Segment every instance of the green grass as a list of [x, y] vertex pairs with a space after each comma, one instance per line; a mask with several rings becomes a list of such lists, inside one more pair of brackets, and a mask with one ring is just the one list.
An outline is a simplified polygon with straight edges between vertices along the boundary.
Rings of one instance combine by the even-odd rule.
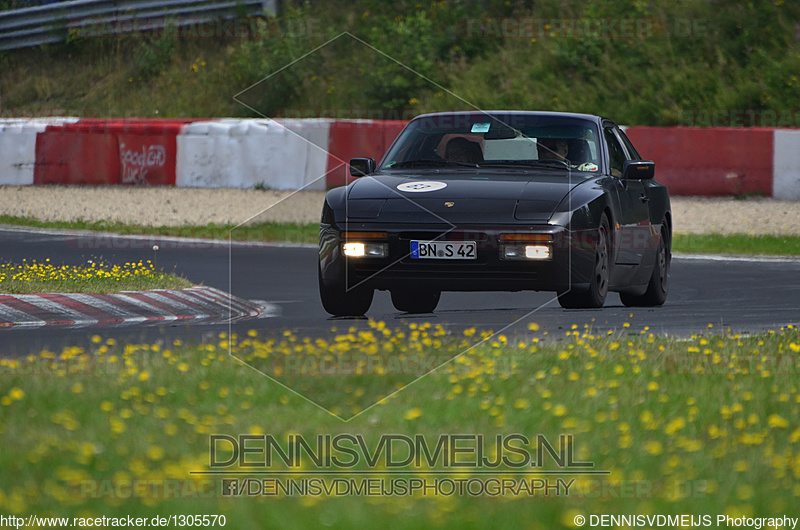
[[26, 294], [47, 292], [54, 293], [113, 293], [123, 291], [138, 291], [156, 289], [182, 289], [190, 287], [194, 284], [181, 276], [158, 270], [151, 261], [130, 262], [120, 265], [112, 265], [103, 263], [102, 259], [92, 260], [80, 265], [66, 265], [54, 266], [48, 258], [44, 263], [30, 262], [24, 259], [22, 264], [0, 263], [0, 293], [9, 294]]
[[759, 255], [800, 256], [800, 235], [756, 235], [734, 234], [730, 235], [712, 234], [673, 234], [673, 250], [677, 252], [719, 254]]
[[231, 239], [239, 241], [275, 241], [297, 243], [317, 243], [319, 239], [319, 224], [298, 225], [300, 224], [261, 223], [244, 226], [211, 224], [200, 226], [166, 226], [156, 227], [99, 221], [95, 222], [81, 221], [42, 221], [31, 218], [4, 215], [0, 215], [0, 224], [44, 228], [68, 229], [101, 231], [127, 235], [159, 235], [163, 236], [226, 240]]
[[[0, 429], [5, 445], [0, 461], [0, 509], [4, 514], [27, 515], [150, 517], [177, 514], [225, 514], [229, 528], [318, 527], [344, 528], [385, 526], [393, 528], [569, 528], [575, 514], [716, 514], [766, 516], [790, 512], [798, 497], [800, 391], [797, 384], [800, 333], [794, 328], [750, 336], [710, 333], [680, 340], [652, 336], [647, 329], [597, 336], [589, 329], [573, 329], [557, 336], [539, 331], [494, 337], [471, 330], [452, 336], [439, 327], [421, 323], [392, 328], [372, 321], [369, 326], [338, 330], [325, 340], [292, 334], [228, 336], [224, 333], [196, 348], [179, 344], [123, 345], [97, 337], [90, 352], [72, 349], [62, 354], [0, 361], [4, 384], [0, 396]], [[271, 434], [284, 446], [290, 433], [314, 441], [317, 434], [361, 434], [372, 453], [382, 434], [421, 435], [432, 445], [442, 434], [484, 434], [488, 458], [496, 435], [519, 434], [556, 441], [560, 434], [574, 434], [575, 458], [611, 475], [596, 477], [538, 476], [576, 480], [568, 495], [494, 498], [486, 496], [303, 496], [238, 499], [221, 498], [221, 478], [188, 474], [209, 469], [209, 435]], [[415, 378], [368, 368], [359, 374], [352, 367], [383, 355], [438, 364], [461, 353], [458, 358], [388, 397], [384, 397]], [[303, 391], [306, 398], [357, 416], [345, 423], [275, 381]], [[327, 358], [352, 363], [331, 373], [315, 373], [311, 366]], [[406, 477], [435, 479], [424, 470], [405, 465]], [[559, 472], [562, 468], [546, 455], [541, 463], [543, 470]], [[472, 469], [458, 469], [449, 478], [475, 477]], [[300, 356], [306, 375], [289, 369]], [[275, 380], [260, 375], [242, 361], [269, 372]], [[318, 467], [305, 458], [302, 469], [311, 473]], [[502, 476], [513, 477], [515, 472], [501, 466]], [[354, 469], [368, 469], [361, 459]], [[348, 469], [339, 478], [355, 477]]]

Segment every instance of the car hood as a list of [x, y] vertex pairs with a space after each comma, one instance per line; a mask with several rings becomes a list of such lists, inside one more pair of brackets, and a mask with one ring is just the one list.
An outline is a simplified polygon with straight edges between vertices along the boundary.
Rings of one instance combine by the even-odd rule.
[[446, 176], [434, 174], [393, 176], [385, 175], [362, 177], [350, 185], [347, 203], [348, 217], [354, 219], [379, 219], [386, 222], [399, 222], [498, 223], [514, 221], [546, 222], [570, 190], [586, 181], [559, 174], [534, 175], [528, 178], [522, 174], [506, 178], [484, 177], [479, 172], [454, 178], [451, 173]]

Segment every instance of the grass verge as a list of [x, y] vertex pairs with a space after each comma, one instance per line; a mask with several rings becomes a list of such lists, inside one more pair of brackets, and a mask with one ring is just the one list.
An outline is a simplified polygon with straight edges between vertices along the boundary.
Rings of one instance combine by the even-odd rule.
[[41, 221], [36, 219], [4, 215], [0, 215], [0, 224], [40, 228], [68, 229], [102, 231], [128, 235], [149, 235], [226, 240], [230, 238], [239, 241], [276, 241], [298, 243], [317, 243], [319, 239], [319, 224], [300, 225], [299, 224], [261, 223], [244, 226], [211, 224], [200, 226], [165, 226], [157, 227], [138, 225], [132, 225], [102, 221], [93, 222], [85, 221]]
[[[153, 227], [104, 222], [47, 222], [28, 218], [9, 216], [0, 216], [0, 224], [46, 228], [73, 229], [103, 231], [128, 235], [156, 235], [226, 240], [230, 238], [239, 241], [273, 241], [314, 244], [318, 242], [319, 228], [317, 224], [292, 224], [264, 223], [238, 227], [233, 225], [173, 226]], [[675, 233], [673, 237], [673, 252], [693, 253], [800, 256], [800, 235], [693, 234], [687, 233]]]
[[57, 266], [50, 264], [48, 259], [45, 263], [29, 262], [24, 259], [22, 264], [0, 264], [0, 293], [8, 294], [57, 293], [114, 293], [122, 291], [139, 291], [157, 289], [182, 289], [190, 287], [194, 284], [183, 277], [157, 270], [151, 261], [128, 262], [122, 265], [112, 265], [92, 260], [80, 265], [63, 265]]
[[[454, 522], [473, 528], [571, 528], [576, 515], [625, 514], [703, 514], [756, 517], [785, 513], [798, 503], [800, 468], [799, 390], [800, 333], [791, 327], [755, 336], [701, 334], [681, 341], [651, 335], [647, 328], [627, 334], [595, 335], [591, 329], [572, 329], [555, 342], [542, 342], [534, 324], [524, 336], [491, 336], [471, 330], [455, 336], [434, 325], [418, 323], [392, 329], [373, 321], [367, 330], [333, 330], [329, 339], [301, 337], [288, 332], [275, 336], [221, 334], [198, 348], [179, 343], [123, 346], [96, 336], [94, 351], [74, 350], [19, 359], [0, 359], [4, 383], [0, 398], [0, 429], [5, 443], [0, 465], [0, 509], [5, 514], [77, 517], [151, 517], [180, 514], [225, 515], [229, 527], [313, 527], [348, 528], [385, 524], [395, 528], [449, 527]], [[488, 478], [523, 478], [512, 465], [460, 467], [435, 475], [428, 466], [399, 465], [405, 475], [391, 474], [382, 458], [376, 467], [386, 487], [398, 487], [399, 480], [484, 480], [485, 493], [444, 494], [449, 485], [412, 495], [284, 495], [232, 498], [222, 496], [222, 480], [235, 477], [189, 474], [210, 469], [210, 434], [253, 435], [252, 447], [265, 446], [258, 436], [272, 434], [285, 450], [289, 435], [301, 435], [313, 442], [319, 434], [363, 436], [369, 454], [376, 452], [381, 435], [422, 436], [432, 446], [444, 434], [481, 434], [485, 458], [496, 459], [496, 436], [519, 434], [532, 441], [538, 435], [557, 443], [562, 433], [574, 436], [573, 462], [590, 462], [607, 476], [567, 475], [554, 456], [546, 452], [524, 478], [549, 482], [550, 491], [489, 493]], [[314, 478], [331, 485], [335, 479], [362, 480], [354, 471], [365, 471], [364, 448], [345, 441], [347, 452], [332, 450], [339, 458], [355, 462], [338, 477], [312, 475], [321, 467], [305, 457], [292, 480]], [[306, 398], [358, 414], [346, 424], [275, 381], [294, 388], [307, 384]], [[464, 353], [396, 393], [433, 354], [435, 364]], [[536, 448], [515, 438], [512, 451], [498, 451], [518, 463]], [[475, 462], [477, 447], [467, 442], [458, 457], [459, 462]], [[386, 354], [406, 362], [394, 366], [369, 361]], [[235, 464], [224, 471], [264, 471], [265, 467], [239, 467]], [[290, 477], [250, 475], [271, 484]], [[265, 460], [257, 450], [245, 456], [250, 463]], [[272, 471], [286, 468], [273, 452]], [[244, 362], [270, 373], [274, 380], [262, 376]], [[222, 449], [216, 463], [233, 456]], [[407, 453], [388, 450], [399, 460]]]
[[734, 234], [730, 235], [714, 234], [675, 234], [673, 240], [673, 251], [689, 253], [727, 254], [758, 255], [772, 255], [795, 256], [800, 255], [800, 236], [794, 235], [756, 235]]

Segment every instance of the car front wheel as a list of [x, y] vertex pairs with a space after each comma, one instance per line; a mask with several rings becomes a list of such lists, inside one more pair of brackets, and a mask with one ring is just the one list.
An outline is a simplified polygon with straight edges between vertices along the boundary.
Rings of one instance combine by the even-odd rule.
[[659, 243], [656, 254], [656, 258], [652, 274], [647, 289], [644, 294], [638, 296], [622, 292], [620, 294], [620, 299], [625, 306], [634, 307], [647, 307], [660, 306], [665, 303], [669, 289], [669, 280], [671, 260], [671, 247], [669, 239], [669, 231], [667, 227], [666, 222], [662, 222], [662, 226]]
[[323, 306], [327, 312], [335, 316], [362, 316], [370, 309], [374, 294], [374, 290], [360, 286], [346, 290], [343, 283], [327, 283], [322, 279], [321, 274], [318, 274], [319, 287], [320, 295]]
[[600, 220], [594, 258], [594, 265], [588, 289], [572, 289], [558, 294], [558, 299], [561, 306], [568, 309], [579, 308], [598, 308], [603, 306], [607, 295], [610, 277], [611, 259], [611, 247], [609, 223], [607, 217], [604, 213]]

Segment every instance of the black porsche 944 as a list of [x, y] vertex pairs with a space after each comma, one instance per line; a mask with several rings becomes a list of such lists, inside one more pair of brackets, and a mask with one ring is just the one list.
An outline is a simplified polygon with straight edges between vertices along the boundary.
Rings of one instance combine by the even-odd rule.
[[378, 165], [372, 158], [355, 158], [350, 161], [350, 174], [358, 179], [347, 185], [327, 192], [321, 218], [319, 249], [319, 286], [322, 303], [327, 312], [339, 316], [362, 315], [369, 310], [375, 290], [389, 290], [396, 310], [413, 313], [431, 312], [436, 308], [442, 291], [553, 291], [564, 308], [596, 308], [604, 305], [608, 291], [616, 291], [627, 306], [655, 306], [663, 304], [668, 294], [671, 254], [672, 216], [667, 188], [654, 179], [655, 163], [643, 159], [621, 129], [609, 119], [591, 115], [550, 112], [496, 111], [436, 113], [418, 116], [408, 123]]

